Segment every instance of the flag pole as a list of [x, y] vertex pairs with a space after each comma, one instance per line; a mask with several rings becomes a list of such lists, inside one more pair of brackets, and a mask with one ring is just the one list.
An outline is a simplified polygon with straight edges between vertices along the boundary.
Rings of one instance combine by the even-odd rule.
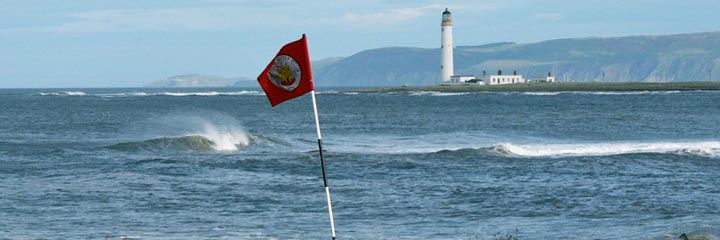
[[329, 187], [327, 181], [325, 164], [323, 156], [322, 139], [320, 127], [318, 114], [317, 103], [314, 89], [311, 91], [315, 120], [318, 140], [319, 156], [321, 161], [323, 181], [327, 199], [328, 209], [330, 220], [331, 226], [332, 240], [336, 239], [334, 219], [332, 209], [332, 205], [330, 196]]

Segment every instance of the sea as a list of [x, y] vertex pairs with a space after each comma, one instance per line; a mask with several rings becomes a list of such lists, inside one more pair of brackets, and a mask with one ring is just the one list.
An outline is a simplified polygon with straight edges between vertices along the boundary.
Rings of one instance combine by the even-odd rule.
[[[504, 92], [450, 93], [434, 92], [368, 93], [342, 88], [317, 89], [317, 97], [327, 175], [338, 239], [678, 239], [680, 234], [720, 236], [720, 91], [562, 92]], [[308, 94], [272, 108], [261, 89], [207, 88], [187, 89], [101, 88], [93, 89], [0, 89], [0, 239], [331, 239], [331, 231], [319, 157], [312, 100]]]

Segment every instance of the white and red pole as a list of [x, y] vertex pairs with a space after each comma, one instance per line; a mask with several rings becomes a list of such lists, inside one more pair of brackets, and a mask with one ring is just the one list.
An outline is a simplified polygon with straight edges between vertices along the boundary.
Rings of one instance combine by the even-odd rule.
[[329, 188], [326, 175], [326, 171], [325, 164], [323, 156], [322, 142], [322, 138], [319, 121], [317, 103], [314, 89], [311, 92], [313, 104], [314, 114], [317, 132], [319, 153], [322, 170], [323, 181], [326, 194], [329, 215], [330, 221], [331, 226], [332, 240], [336, 239], [334, 219], [330, 194]]

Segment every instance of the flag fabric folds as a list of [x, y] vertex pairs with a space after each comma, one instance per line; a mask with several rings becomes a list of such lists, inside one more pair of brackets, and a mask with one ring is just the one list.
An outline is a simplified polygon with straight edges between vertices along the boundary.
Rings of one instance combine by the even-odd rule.
[[308, 92], [314, 90], [309, 53], [305, 33], [302, 38], [296, 41], [289, 43], [282, 47], [275, 57], [267, 66], [257, 79], [259, 83], [265, 92], [270, 102], [273, 107], [283, 102], [293, 98], [301, 96]]

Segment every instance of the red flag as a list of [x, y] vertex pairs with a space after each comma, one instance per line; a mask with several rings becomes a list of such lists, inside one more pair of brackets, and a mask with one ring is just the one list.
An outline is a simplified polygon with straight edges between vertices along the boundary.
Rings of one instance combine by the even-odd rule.
[[272, 61], [267, 66], [257, 79], [259, 83], [265, 92], [270, 102], [273, 107], [287, 100], [301, 96], [310, 91], [314, 90], [314, 85], [312, 77], [311, 66], [305, 33], [301, 39], [287, 44], [281, 48]]

